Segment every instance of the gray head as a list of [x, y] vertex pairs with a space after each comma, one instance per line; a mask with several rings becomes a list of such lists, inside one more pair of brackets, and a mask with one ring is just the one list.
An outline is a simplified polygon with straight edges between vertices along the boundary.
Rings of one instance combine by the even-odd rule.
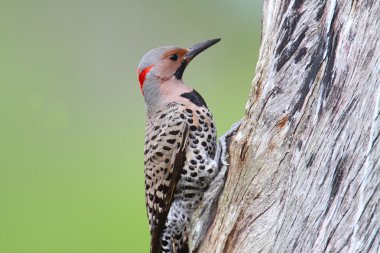
[[[184, 70], [190, 61], [197, 55], [209, 47], [220, 41], [220, 39], [214, 39], [196, 44], [190, 48], [183, 48], [172, 46], [167, 46], [153, 49], [146, 53], [141, 60], [138, 67], [138, 72], [140, 87], [145, 99], [148, 108], [150, 107], [159, 105], [163, 97], [163, 91], [165, 82], [172, 79], [181, 81]], [[175, 89], [175, 86], [170, 88]], [[179, 81], [174, 83], [180, 83]]]

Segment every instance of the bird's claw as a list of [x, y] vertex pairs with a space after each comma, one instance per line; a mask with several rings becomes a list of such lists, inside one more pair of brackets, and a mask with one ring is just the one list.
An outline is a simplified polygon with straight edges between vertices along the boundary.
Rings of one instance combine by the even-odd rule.
[[229, 157], [229, 155], [227, 151], [227, 139], [233, 135], [241, 125], [242, 119], [241, 120], [233, 124], [231, 128], [221, 137], [220, 136], [218, 148], [219, 149], [217, 153], [220, 157], [218, 157], [223, 165], [228, 166], [230, 165], [227, 161]]

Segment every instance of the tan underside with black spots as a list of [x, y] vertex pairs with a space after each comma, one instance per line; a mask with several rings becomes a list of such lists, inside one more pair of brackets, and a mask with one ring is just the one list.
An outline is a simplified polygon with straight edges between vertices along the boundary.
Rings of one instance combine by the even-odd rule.
[[173, 247], [179, 251], [183, 245], [187, 243], [187, 237], [189, 221], [193, 212], [211, 181], [217, 172], [217, 167], [213, 160], [216, 147], [216, 132], [211, 113], [205, 106], [198, 107], [185, 98], [183, 103], [170, 103], [163, 109], [149, 116], [147, 120], [144, 155], [146, 204], [152, 239], [153, 252], [160, 252], [157, 247], [164, 252], [173, 252]]

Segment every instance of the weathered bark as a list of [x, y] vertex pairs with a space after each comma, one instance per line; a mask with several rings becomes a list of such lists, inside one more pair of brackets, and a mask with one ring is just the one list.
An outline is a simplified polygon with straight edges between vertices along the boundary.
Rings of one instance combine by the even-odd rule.
[[250, 252], [380, 252], [380, 87], [380, 1], [332, 0], [305, 1], [301, 0], [265, 0], [264, 7], [262, 40], [259, 60], [244, 119], [237, 133], [231, 139], [230, 150], [230, 164], [228, 168], [224, 187], [217, 204], [216, 214], [197, 252]]

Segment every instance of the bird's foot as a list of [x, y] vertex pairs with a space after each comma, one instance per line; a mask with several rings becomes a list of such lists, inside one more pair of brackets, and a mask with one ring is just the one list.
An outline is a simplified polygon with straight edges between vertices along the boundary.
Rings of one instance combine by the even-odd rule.
[[222, 164], [227, 166], [229, 165], [228, 161], [229, 153], [228, 155], [227, 141], [238, 129], [240, 126], [242, 122], [242, 119], [240, 120], [232, 125], [232, 126], [224, 135], [219, 138], [218, 149], [217, 154], [219, 150], [219, 157], [216, 157]]
[[218, 143], [214, 161], [213, 162], [217, 168], [217, 175], [213, 179], [212, 183], [204, 195], [201, 203], [193, 215], [192, 220], [190, 242], [190, 253], [197, 249], [203, 239], [208, 228], [211, 223], [215, 213], [216, 209], [216, 204], [224, 185], [225, 178], [225, 174], [229, 165], [227, 161], [228, 157], [228, 152], [227, 147], [228, 143], [228, 139], [237, 131], [241, 124], [242, 120], [234, 124], [229, 131], [228, 131], [220, 138]]

